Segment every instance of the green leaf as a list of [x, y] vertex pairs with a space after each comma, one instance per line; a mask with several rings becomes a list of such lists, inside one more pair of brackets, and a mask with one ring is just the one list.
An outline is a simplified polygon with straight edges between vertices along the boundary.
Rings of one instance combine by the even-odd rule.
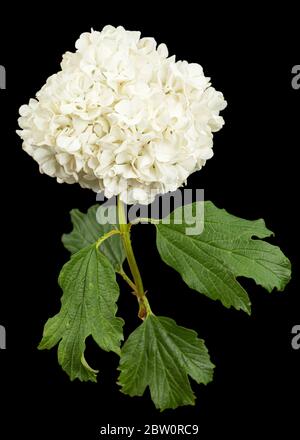
[[38, 349], [50, 349], [59, 343], [58, 350], [58, 357], [59, 363], [73, 381], [76, 377], [83, 381], [89, 380], [96, 381], [96, 375], [97, 371], [92, 369], [87, 363], [84, 356], [86, 338], [90, 335], [103, 350], [110, 351], [120, 354], [120, 344], [123, 339], [122, 327], [123, 320], [115, 316], [117, 308], [116, 304], [119, 294], [119, 289], [115, 279], [115, 272], [110, 262], [101, 252], [97, 251], [95, 245], [91, 245], [75, 253], [68, 262], [64, 265], [59, 276], [59, 283], [63, 291], [61, 310], [58, 314], [48, 320], [45, 326], [43, 337]]
[[[273, 234], [267, 229], [263, 220], [250, 221], [239, 218], [229, 214], [224, 210], [219, 209], [210, 202], [204, 202], [204, 215], [198, 221], [204, 228], [203, 232], [198, 235], [187, 235], [186, 231], [190, 226], [190, 219], [194, 217], [199, 206], [196, 202], [192, 206], [192, 212], [188, 212], [192, 205], [178, 208], [168, 217], [170, 224], [157, 223], [157, 246], [162, 259], [169, 265], [179, 272], [188, 286], [202, 293], [215, 300], [220, 300], [224, 306], [243, 310], [250, 314], [251, 308], [250, 300], [246, 292], [236, 279], [237, 275], [251, 278], [270, 292], [274, 287], [282, 291], [290, 279], [291, 273], [290, 262], [277, 246], [251, 237], [265, 238]], [[184, 218], [185, 214], [189, 224], [185, 223], [176, 224], [176, 218]]]
[[[100, 216], [105, 216], [105, 209], [110, 209], [114, 207], [104, 208], [98, 205], [94, 205], [88, 209], [87, 213], [85, 214], [76, 209], [71, 210], [70, 214], [72, 223], [74, 227], [72, 232], [62, 236], [62, 241], [65, 247], [73, 254], [90, 244], [94, 243], [102, 236], [111, 230], [111, 229], [118, 228], [118, 225], [113, 223], [99, 224], [97, 220]], [[116, 270], [119, 270], [125, 258], [125, 255], [121, 239], [119, 235], [114, 236], [109, 238], [109, 240], [105, 240], [101, 246], [101, 250], [109, 259]]]
[[162, 410], [169, 408], [175, 408], [182, 405], [194, 404], [195, 398], [189, 382], [188, 375], [198, 383], [206, 384], [212, 380], [214, 366], [210, 361], [208, 353], [203, 340], [197, 338], [196, 332], [177, 325], [172, 319], [150, 315], [145, 320], [129, 337], [122, 348], [119, 368], [120, 372], [118, 383], [121, 387], [122, 392], [131, 396], [142, 396], [147, 386], [149, 386], [152, 399], [156, 407]]

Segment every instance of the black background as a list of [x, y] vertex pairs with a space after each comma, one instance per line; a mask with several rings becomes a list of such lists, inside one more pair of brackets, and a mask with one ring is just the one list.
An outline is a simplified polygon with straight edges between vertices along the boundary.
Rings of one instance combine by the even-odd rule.
[[[35, 8], [5, 12], [2, 17], [0, 62], [7, 70], [7, 90], [0, 91], [1, 125], [2, 266], [0, 322], [7, 330], [7, 349], [0, 352], [1, 418], [0, 426], [1, 438], [45, 438], [74, 438], [97, 439], [100, 426], [108, 424], [140, 426], [153, 423], [190, 423], [200, 425], [200, 438], [213, 438], [216, 433], [241, 438], [247, 433], [272, 435], [283, 429], [288, 440], [299, 427], [300, 352], [291, 348], [291, 327], [300, 323], [298, 230], [298, 168], [300, 91], [291, 87], [291, 68], [300, 62], [297, 30], [293, 6], [286, 5], [285, 11], [271, 9], [265, 13], [246, 5], [234, 12], [172, 3], [167, 12], [152, 3], [121, 8], [116, 2], [109, 5], [97, 4], [72, 4], [64, 11], [57, 5], [41, 4]], [[69, 210], [76, 207], [85, 210], [96, 201], [94, 193], [74, 185], [58, 185], [54, 179], [39, 174], [37, 164], [21, 150], [21, 140], [16, 135], [18, 107], [33, 97], [49, 75], [57, 71], [63, 52], [74, 49], [74, 44], [80, 33], [93, 29], [100, 30], [105, 24], [122, 25], [129, 30], [141, 30], [143, 36], [151, 36], [167, 44], [170, 54], [176, 54], [177, 58], [200, 63], [216, 88], [224, 93], [229, 106], [223, 113], [226, 125], [215, 137], [214, 148], [215, 154], [202, 171], [190, 177], [189, 187], [205, 189], [205, 198], [241, 217], [252, 219], [263, 217], [267, 225], [276, 235], [272, 242], [278, 244], [292, 261], [293, 278], [284, 293], [268, 293], [251, 281], [242, 280], [250, 295], [253, 306], [251, 317], [235, 310], [229, 310], [186, 287], [178, 274], [161, 262], [155, 248], [153, 227], [141, 225], [134, 228], [133, 239], [145, 284], [154, 312], [174, 318], [178, 324], [195, 329], [205, 341], [216, 367], [214, 382], [205, 387], [192, 384], [197, 396], [196, 405], [158, 413], [147, 394], [141, 398], [131, 398], [120, 393], [116, 384], [118, 359], [114, 354], [102, 352], [89, 340], [86, 357], [91, 365], [101, 370], [98, 384], [71, 382], [58, 365], [55, 350], [40, 352], [36, 349], [46, 319], [58, 311], [61, 292], [57, 284], [57, 274], [69, 255], [60, 242], [62, 233], [70, 231]], [[123, 283], [118, 312], [126, 321], [126, 336], [138, 325], [136, 302]]]

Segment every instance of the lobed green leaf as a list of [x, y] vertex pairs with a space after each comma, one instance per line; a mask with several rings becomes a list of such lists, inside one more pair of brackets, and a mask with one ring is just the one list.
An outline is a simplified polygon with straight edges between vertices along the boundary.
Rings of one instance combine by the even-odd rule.
[[131, 396], [142, 396], [149, 385], [152, 400], [156, 407], [162, 410], [169, 408], [175, 408], [181, 405], [194, 405], [195, 397], [189, 382], [188, 375], [198, 383], [206, 384], [212, 380], [214, 366], [210, 361], [208, 353], [203, 340], [197, 338], [196, 332], [177, 325], [174, 320], [164, 317], [157, 317], [151, 314], [129, 337], [122, 348], [119, 368], [120, 372], [119, 383], [122, 392]]
[[59, 283], [63, 291], [61, 302], [61, 309], [59, 313], [48, 320], [45, 326], [42, 340], [39, 345], [39, 349], [50, 349], [58, 343], [58, 359], [59, 363], [73, 381], [75, 377], [83, 381], [96, 381], [97, 371], [89, 366], [84, 356], [86, 338], [91, 335], [97, 344], [105, 351], [112, 351], [120, 355], [120, 344], [123, 339], [122, 327], [123, 320], [115, 316], [117, 308], [116, 302], [119, 296], [119, 288], [115, 278], [115, 272], [110, 262], [106, 256], [97, 250], [95, 245], [89, 245], [73, 255], [70, 261], [63, 266], [59, 278]]
[[[263, 219], [253, 221], [245, 220], [234, 216], [219, 208], [209, 201], [204, 203], [204, 216], [197, 220], [203, 228], [203, 233], [196, 235], [187, 235], [186, 230], [190, 228], [191, 206], [186, 206], [178, 208], [166, 219], [157, 224], [157, 248], [163, 260], [180, 273], [183, 279], [189, 287], [215, 300], [220, 300], [225, 307], [234, 307], [250, 314], [251, 304], [247, 293], [236, 278], [242, 276], [254, 279], [256, 283], [271, 291], [275, 288], [282, 291], [291, 278], [291, 266], [289, 261], [278, 247], [259, 239], [268, 237], [273, 233], [265, 227]], [[176, 224], [175, 218], [185, 218], [185, 210], [189, 219], [189, 223]], [[198, 206], [195, 202], [192, 206], [192, 217], [196, 216]]]

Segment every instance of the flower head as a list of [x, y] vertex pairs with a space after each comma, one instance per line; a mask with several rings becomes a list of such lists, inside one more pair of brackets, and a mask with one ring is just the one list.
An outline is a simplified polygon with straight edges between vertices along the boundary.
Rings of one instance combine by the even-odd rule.
[[158, 46], [153, 38], [140, 38], [140, 33], [127, 31], [122, 27], [105, 26], [102, 31], [82, 34], [76, 44], [76, 53], [67, 52], [63, 57], [60, 71], [50, 77], [34, 99], [20, 108], [19, 124], [22, 129], [17, 131], [23, 142], [23, 149], [39, 163], [40, 171], [56, 178], [58, 182], [75, 183], [98, 192], [103, 191], [107, 199], [117, 194], [126, 203], [150, 203], [156, 194], [173, 191], [185, 183], [188, 176], [195, 171], [200, 169], [213, 154], [213, 133], [221, 128], [224, 122], [219, 113], [226, 105], [223, 95], [210, 86], [209, 78], [205, 77], [201, 65], [175, 60], [175, 56], [169, 57], [167, 48], [163, 43]]

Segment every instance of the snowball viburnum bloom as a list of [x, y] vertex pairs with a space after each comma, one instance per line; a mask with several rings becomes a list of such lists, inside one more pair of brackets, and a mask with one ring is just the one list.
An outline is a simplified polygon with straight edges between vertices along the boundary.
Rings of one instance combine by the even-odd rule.
[[121, 200], [129, 204], [138, 203], [146, 204], [152, 202], [156, 194], [172, 191], [183, 185], [190, 174], [200, 169], [213, 154], [213, 133], [219, 130], [224, 122], [219, 113], [226, 105], [223, 95], [212, 87], [199, 64], [176, 61], [174, 56], [168, 57], [168, 49], [163, 43], [158, 46], [153, 38], [140, 38], [140, 32], [127, 31], [122, 27], [105, 26], [101, 32], [94, 31], [82, 34], [76, 44], [76, 53], [67, 52], [63, 57], [60, 71], [50, 77], [34, 99], [20, 108], [19, 124], [21, 128], [17, 132], [23, 140], [23, 149], [37, 161], [41, 172], [56, 178], [58, 182], [78, 183], [83, 187], [104, 193], [107, 198], [119, 194]]

